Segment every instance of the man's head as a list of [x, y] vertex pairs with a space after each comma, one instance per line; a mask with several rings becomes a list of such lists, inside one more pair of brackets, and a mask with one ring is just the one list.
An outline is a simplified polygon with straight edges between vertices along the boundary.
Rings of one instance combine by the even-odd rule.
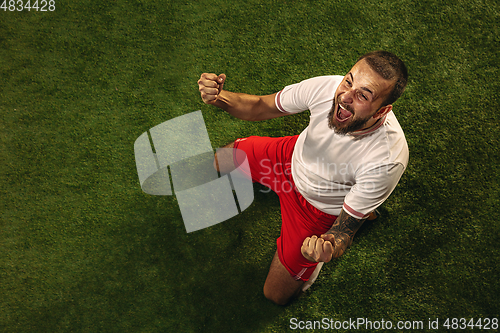
[[370, 127], [392, 110], [392, 105], [403, 93], [407, 83], [408, 76], [406, 66], [398, 57], [391, 53], [384, 51], [376, 51], [361, 56], [356, 63], [343, 79], [336, 91], [332, 108], [328, 116], [330, 127], [340, 134], [345, 134]]

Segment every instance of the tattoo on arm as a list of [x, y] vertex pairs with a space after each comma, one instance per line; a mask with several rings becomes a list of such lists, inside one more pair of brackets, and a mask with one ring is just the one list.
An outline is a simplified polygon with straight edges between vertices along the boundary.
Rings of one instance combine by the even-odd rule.
[[342, 210], [327, 234], [333, 234], [335, 238], [335, 243], [336, 253], [338, 250], [337, 256], [342, 255], [345, 251], [351, 244], [353, 240], [354, 235], [358, 230], [366, 219], [357, 219], [351, 216], [343, 210]]

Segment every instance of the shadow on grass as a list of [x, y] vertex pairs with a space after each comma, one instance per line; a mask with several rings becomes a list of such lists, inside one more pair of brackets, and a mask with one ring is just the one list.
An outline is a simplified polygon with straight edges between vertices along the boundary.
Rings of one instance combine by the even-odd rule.
[[[151, 247], [159, 252], [157, 265], [162, 266], [168, 296], [172, 301], [157, 309], [161, 318], [168, 318], [172, 323], [164, 328], [173, 328], [177, 331], [210, 332], [255, 332], [270, 322], [281, 312], [283, 308], [274, 305], [264, 298], [262, 290], [272, 256], [275, 250], [274, 237], [261, 238], [261, 224], [269, 224], [268, 211], [279, 211], [279, 202], [274, 194], [264, 194], [257, 191], [261, 187], [257, 187], [255, 201], [249, 209], [236, 217], [212, 227], [188, 234], [183, 230], [179, 230], [178, 224], [181, 218], [170, 219], [164, 215], [159, 218], [158, 222], [162, 230], [151, 235]], [[279, 223], [274, 223], [276, 230], [275, 234], [279, 235]], [[170, 318], [172, 314], [176, 314], [174, 318]]]
[[191, 233], [186, 233], [175, 197], [152, 197], [138, 193], [127, 198], [122, 217], [99, 225], [100, 230], [88, 228], [89, 236], [80, 248], [70, 247], [78, 260], [67, 258], [57, 264], [61, 268], [49, 270], [55, 275], [42, 280], [51, 285], [38, 285], [45, 293], [38, 291], [36, 295], [46, 295], [46, 299], [19, 301], [18, 308], [5, 325], [13, 332], [242, 332], [256, 332], [269, 325], [285, 309], [271, 303], [263, 297], [262, 289], [275, 247], [275, 239], [279, 234], [279, 207], [276, 195], [258, 193], [254, 203], [249, 209], [234, 218], [212, 227]]
[[[101, 239], [96, 241], [95, 248], [90, 250], [87, 261], [82, 263], [75, 275], [75, 280], [68, 282], [67, 293], [57, 301], [49, 303], [30, 319], [29, 327], [36, 327], [38, 331], [92, 331], [224, 332], [258, 332], [285, 309], [271, 303], [263, 297], [262, 289], [275, 248], [275, 239], [279, 234], [280, 221], [271, 218], [279, 216], [279, 202], [274, 194], [257, 193], [255, 201], [250, 208], [238, 216], [212, 227], [191, 233], [186, 233], [175, 197], [145, 197], [141, 195], [130, 199], [128, 217]], [[270, 236], [267, 228], [272, 231]]]
[[[175, 303], [177, 321], [174, 326], [177, 331], [210, 332], [254, 332], [259, 331], [273, 320], [284, 309], [271, 303], [263, 296], [262, 290], [270, 262], [275, 250], [275, 236], [261, 237], [267, 230], [262, 230], [263, 224], [272, 224], [275, 230], [274, 235], [279, 235], [280, 221], [269, 221], [269, 211], [279, 212], [279, 201], [273, 193], [265, 194], [257, 192], [260, 187], [256, 185], [256, 200], [249, 209], [234, 218], [207, 229], [188, 234], [184, 232], [177, 234], [177, 240], [169, 243], [169, 253], [179, 258], [178, 262], [178, 281], [171, 280]], [[166, 230], [156, 240], [158, 248], [162, 247], [164, 237], [171, 239], [170, 231]], [[168, 224], [169, 220], [165, 219], [163, 223]]]

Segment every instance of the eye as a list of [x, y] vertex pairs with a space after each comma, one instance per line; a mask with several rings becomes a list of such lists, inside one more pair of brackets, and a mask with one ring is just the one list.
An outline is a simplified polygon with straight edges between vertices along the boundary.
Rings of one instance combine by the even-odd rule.
[[352, 83], [347, 79], [346, 78], [346, 83], [350, 88], [352, 85]]
[[367, 101], [368, 99], [368, 97], [364, 94], [362, 92], [358, 92], [358, 97], [363, 100]]

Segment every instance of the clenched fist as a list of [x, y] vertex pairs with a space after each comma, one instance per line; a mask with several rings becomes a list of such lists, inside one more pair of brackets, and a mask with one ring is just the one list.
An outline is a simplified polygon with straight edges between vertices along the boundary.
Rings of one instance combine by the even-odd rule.
[[203, 73], [198, 81], [199, 89], [203, 102], [207, 104], [214, 104], [218, 99], [223, 87], [227, 75], [223, 74], [218, 75], [211, 73]]
[[307, 237], [304, 241], [301, 248], [301, 252], [304, 257], [308, 260], [312, 262], [328, 262], [332, 260], [332, 258], [337, 258], [344, 253], [345, 249], [335, 245], [335, 237], [331, 234], [325, 234], [318, 238], [315, 234], [311, 237]]

